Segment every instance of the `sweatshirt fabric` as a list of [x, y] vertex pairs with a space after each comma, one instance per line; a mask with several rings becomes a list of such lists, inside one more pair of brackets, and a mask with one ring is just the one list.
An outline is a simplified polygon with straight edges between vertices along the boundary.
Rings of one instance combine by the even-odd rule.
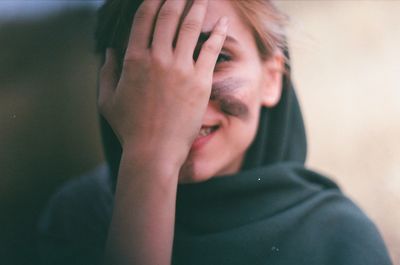
[[[198, 184], [178, 184], [172, 265], [363, 265], [390, 265], [391, 261], [384, 243], [375, 225], [351, 200], [344, 195], [333, 181], [305, 167], [307, 146], [304, 126], [299, 104], [290, 77], [290, 67], [286, 65], [287, 73], [283, 78], [282, 98], [277, 106], [270, 109], [262, 108], [256, 137], [246, 154], [243, 166], [236, 175], [217, 176]], [[109, 226], [112, 214], [114, 193], [121, 154], [121, 147], [107, 122], [102, 118], [101, 126], [107, 163], [82, 176], [69, 181], [52, 197], [39, 222], [39, 251], [44, 265], [101, 264]]]

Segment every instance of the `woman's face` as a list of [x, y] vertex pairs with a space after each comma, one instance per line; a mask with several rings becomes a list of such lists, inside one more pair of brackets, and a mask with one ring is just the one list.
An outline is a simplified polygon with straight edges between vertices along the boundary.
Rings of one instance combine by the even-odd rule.
[[[255, 40], [250, 29], [239, 16], [239, 14], [229, 0], [210, 1], [201, 32], [210, 32], [215, 24], [221, 16], [227, 16], [229, 20], [229, 27], [227, 37], [218, 60], [214, 71], [212, 93], [202, 124], [202, 129], [192, 146], [190, 153], [181, 170], [179, 178], [180, 183], [204, 181], [214, 176], [231, 174], [239, 171], [246, 151], [254, 139], [256, 134], [261, 106], [271, 107], [279, 101], [280, 96], [283, 61], [282, 56], [275, 55], [265, 62], [260, 60]], [[199, 47], [201, 47], [201, 40], [206, 38], [208, 34], [204, 34], [204, 38], [200, 37]]]

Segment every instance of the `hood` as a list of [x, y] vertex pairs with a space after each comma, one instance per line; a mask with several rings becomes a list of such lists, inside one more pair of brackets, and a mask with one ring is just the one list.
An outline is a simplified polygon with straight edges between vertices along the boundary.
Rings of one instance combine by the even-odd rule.
[[[281, 98], [279, 102], [275, 107], [271, 108], [262, 107], [257, 134], [253, 142], [246, 153], [241, 172], [281, 162], [297, 162], [304, 164], [306, 158], [307, 146], [305, 130], [302, 116], [298, 100], [292, 82], [291, 77], [290, 64], [285, 64], [286, 74], [283, 75], [282, 90]], [[116, 136], [107, 121], [100, 115], [100, 124], [105, 157], [110, 169], [114, 188], [116, 181], [117, 175], [122, 152], [121, 146]], [[289, 60], [289, 54], [286, 48], [285, 55]]]

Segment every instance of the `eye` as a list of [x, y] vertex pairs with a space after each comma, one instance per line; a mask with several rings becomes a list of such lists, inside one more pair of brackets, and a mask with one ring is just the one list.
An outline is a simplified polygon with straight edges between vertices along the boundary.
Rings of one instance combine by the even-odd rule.
[[226, 62], [231, 60], [231, 57], [228, 55], [221, 53], [220, 53], [217, 59], [217, 64], [220, 63]]

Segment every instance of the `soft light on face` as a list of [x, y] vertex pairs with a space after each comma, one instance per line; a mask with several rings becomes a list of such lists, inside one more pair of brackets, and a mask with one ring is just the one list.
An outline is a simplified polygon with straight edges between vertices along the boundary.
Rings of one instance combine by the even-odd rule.
[[206, 17], [202, 29], [203, 33], [200, 37], [199, 46], [204, 42], [215, 24], [221, 16], [227, 16], [229, 20], [228, 36], [219, 56], [214, 72], [211, 97], [203, 121], [203, 125], [198, 137], [194, 143], [186, 161], [181, 170], [179, 178], [180, 183], [204, 181], [212, 177], [233, 174], [239, 171], [243, 161], [245, 153], [254, 139], [257, 131], [260, 111], [262, 106], [273, 106], [277, 101], [276, 97], [281, 94], [276, 90], [281, 90], [281, 73], [273, 72], [274, 60], [262, 62], [259, 56], [256, 44], [250, 28], [243, 22], [229, 0], [210, 1]]

